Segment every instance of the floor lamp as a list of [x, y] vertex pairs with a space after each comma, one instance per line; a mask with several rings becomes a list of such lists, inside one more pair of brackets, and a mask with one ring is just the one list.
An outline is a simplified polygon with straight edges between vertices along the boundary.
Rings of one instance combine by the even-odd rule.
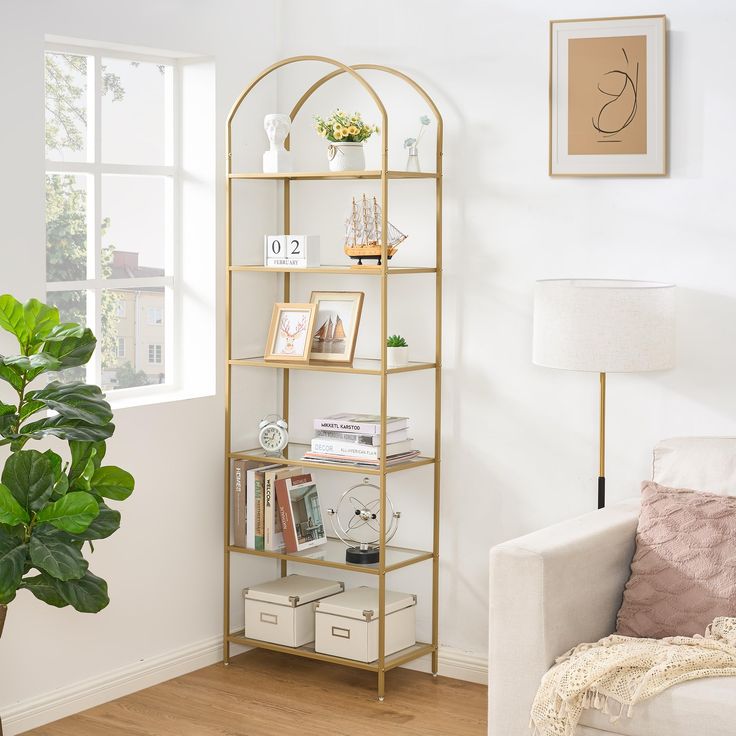
[[605, 507], [605, 438], [606, 374], [610, 372], [633, 372], [663, 370], [673, 367], [675, 358], [675, 285], [644, 281], [589, 279], [556, 279], [537, 281], [535, 289], [534, 314], [533, 362], [538, 365], [560, 369], [595, 372], [600, 374], [600, 399], [598, 508]]

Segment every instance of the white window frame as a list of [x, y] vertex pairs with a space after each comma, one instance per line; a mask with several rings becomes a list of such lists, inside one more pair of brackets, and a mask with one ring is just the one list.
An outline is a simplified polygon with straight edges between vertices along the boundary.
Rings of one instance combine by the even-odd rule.
[[[165, 322], [165, 318], [164, 311], [159, 307], [146, 307], [146, 323], [151, 326], [156, 326], [161, 324]], [[157, 322], [157, 318], [161, 320]], [[153, 314], [155, 317], [151, 318]]]
[[[126, 342], [124, 336], [118, 336], [117, 341], [116, 352], [116, 356], [118, 359], [126, 357]], [[122, 351], [120, 350], [122, 345]]]
[[[141, 287], [164, 287], [164, 339], [163, 362], [165, 383], [130, 388], [106, 390], [118, 400], [145, 403], [156, 394], [168, 392], [178, 385], [177, 358], [180, 350], [175, 337], [181, 302], [180, 276], [181, 270], [181, 197], [182, 187], [181, 164], [181, 61], [175, 58], [105, 47], [46, 42], [44, 52], [86, 56], [91, 60], [92, 74], [88, 61], [87, 84], [87, 157], [93, 161], [73, 162], [45, 160], [45, 175], [62, 174], [92, 175], [92, 185], [87, 190], [87, 280], [46, 282], [46, 291], [85, 291], [87, 295], [87, 323], [99, 338], [101, 334], [101, 291]], [[170, 98], [165, 111], [173, 111], [173, 120], [167, 121], [172, 133], [167, 140], [166, 160], [171, 163], [163, 165], [115, 164], [102, 163], [102, 129], [101, 122], [102, 92], [102, 58], [116, 58], [164, 65], [172, 67], [171, 83], [165, 89]], [[102, 178], [106, 174], [163, 176], [171, 189], [166, 199], [164, 257], [164, 276], [114, 279], [102, 277], [99, 255], [102, 245], [102, 208], [101, 204]], [[101, 384], [102, 369], [99, 348], [87, 365], [87, 382]]]

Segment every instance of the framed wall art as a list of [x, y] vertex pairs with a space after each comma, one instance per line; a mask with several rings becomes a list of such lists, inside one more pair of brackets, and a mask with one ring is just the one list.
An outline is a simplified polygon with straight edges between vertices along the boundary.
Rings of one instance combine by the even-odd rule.
[[664, 176], [666, 171], [666, 16], [650, 16], [550, 21], [549, 140], [549, 175], [554, 176]]
[[358, 329], [360, 321], [364, 293], [343, 291], [333, 292], [313, 291], [309, 300], [316, 308], [316, 317], [311, 339], [310, 360], [322, 362], [351, 363], [353, 359]]
[[308, 362], [309, 358], [310, 342], [309, 338], [312, 333], [316, 309], [315, 304], [283, 303], [278, 303], [274, 305], [264, 357], [266, 361]]

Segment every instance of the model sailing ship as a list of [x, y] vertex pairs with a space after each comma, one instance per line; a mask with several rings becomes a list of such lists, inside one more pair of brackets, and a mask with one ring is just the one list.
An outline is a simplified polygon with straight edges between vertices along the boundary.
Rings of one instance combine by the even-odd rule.
[[[381, 265], [382, 246], [381, 239], [381, 228], [382, 212], [374, 196], [370, 202], [364, 194], [359, 206], [353, 197], [351, 214], [346, 221], [346, 230], [344, 251], [349, 257], [358, 261], [357, 266], [363, 266], [363, 260], [376, 259], [377, 265]], [[387, 226], [388, 241], [387, 246], [387, 256], [390, 260], [407, 236], [400, 231], [388, 221]]]

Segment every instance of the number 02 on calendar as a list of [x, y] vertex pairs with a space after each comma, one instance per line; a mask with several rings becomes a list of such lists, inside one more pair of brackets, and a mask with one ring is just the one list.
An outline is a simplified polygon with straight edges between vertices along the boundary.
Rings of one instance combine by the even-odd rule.
[[300, 268], [315, 267], [320, 265], [319, 236], [305, 235], [266, 235], [264, 248], [265, 252], [264, 265], [268, 267], [281, 267]]

